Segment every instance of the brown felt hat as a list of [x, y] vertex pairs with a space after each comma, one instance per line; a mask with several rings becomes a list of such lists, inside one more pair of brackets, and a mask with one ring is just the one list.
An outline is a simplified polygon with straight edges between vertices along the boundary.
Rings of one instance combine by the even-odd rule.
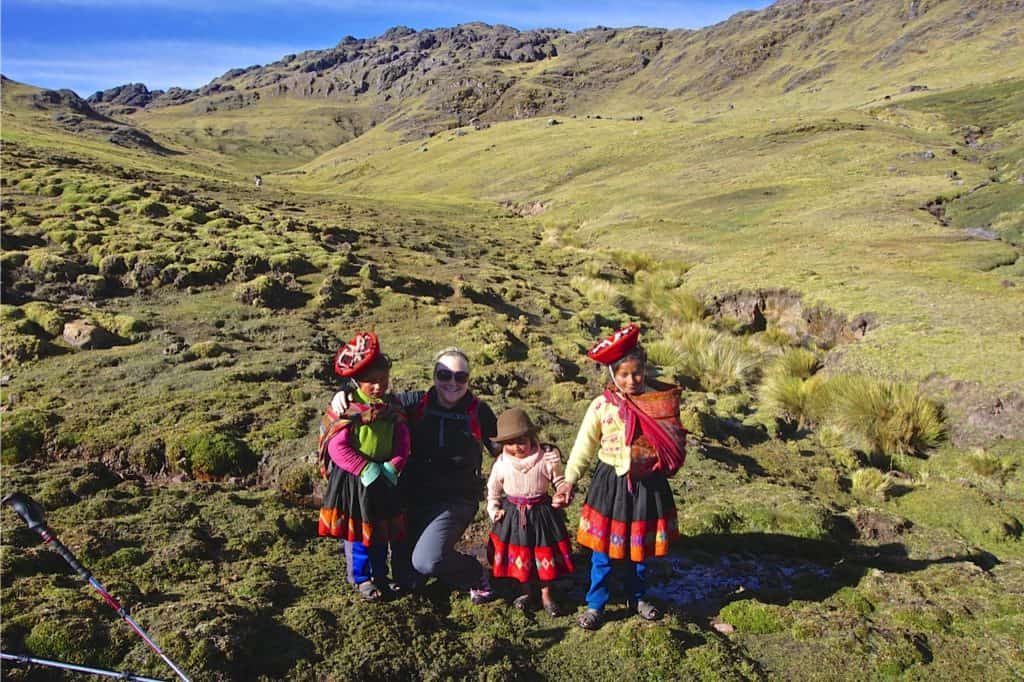
[[524, 435], [536, 436], [537, 429], [523, 409], [516, 407], [505, 411], [497, 418], [497, 435], [492, 439], [498, 443], [502, 443], [514, 440]]

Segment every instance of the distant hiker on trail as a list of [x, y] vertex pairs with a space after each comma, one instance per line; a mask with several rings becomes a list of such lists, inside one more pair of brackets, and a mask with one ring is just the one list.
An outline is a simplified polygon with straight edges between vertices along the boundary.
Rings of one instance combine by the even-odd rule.
[[561, 454], [553, 445], [540, 444], [537, 429], [522, 408], [511, 408], [497, 418], [497, 434], [493, 440], [504, 447], [494, 463], [487, 485], [487, 512], [493, 523], [488, 546], [488, 557], [492, 565], [492, 576], [500, 578], [513, 578], [521, 583], [522, 593], [512, 604], [521, 611], [533, 610], [537, 605], [532, 583], [540, 581], [541, 603], [545, 612], [552, 617], [563, 615], [563, 611], [551, 594], [551, 582], [560, 576], [572, 574], [571, 543], [565, 526], [564, 513], [553, 507], [549, 489], [563, 482]]
[[592, 550], [590, 587], [586, 598], [588, 606], [577, 622], [584, 629], [595, 630], [604, 622], [604, 608], [609, 599], [609, 582], [613, 559], [626, 559], [629, 569], [624, 581], [628, 607], [646, 621], [662, 618], [662, 610], [646, 599], [646, 559], [667, 554], [670, 542], [678, 537], [677, 514], [673, 495], [667, 480], [685, 460], [685, 431], [679, 421], [679, 388], [647, 381], [646, 354], [639, 345], [639, 327], [631, 324], [594, 345], [587, 353], [590, 358], [610, 368], [611, 384], [589, 405], [568, 460], [564, 482], [558, 487], [557, 503], [570, 504], [576, 484], [597, 455], [598, 462], [581, 511], [577, 541]]
[[353, 383], [352, 392], [340, 391], [323, 417], [320, 439], [321, 472], [327, 477], [327, 486], [319, 519], [319, 535], [343, 539], [349, 581], [354, 584], [363, 598], [369, 601], [379, 601], [390, 588], [387, 578], [388, 545], [405, 539], [406, 522], [398, 490], [399, 475], [408, 460], [410, 449], [410, 435], [401, 406], [388, 391], [391, 360], [381, 352], [377, 336], [371, 333], [357, 333], [353, 339], [339, 349], [334, 361], [335, 372]]
[[[469, 391], [470, 364], [467, 354], [454, 346], [438, 352], [432, 361], [434, 384], [429, 390], [400, 393], [398, 397], [408, 411], [412, 443], [412, 454], [400, 487], [407, 504], [410, 540], [405, 544], [408, 573], [396, 577], [412, 588], [428, 577], [436, 577], [456, 589], [468, 589], [473, 603], [483, 603], [494, 598], [486, 570], [474, 557], [458, 552], [455, 547], [477, 513], [482, 490], [481, 472], [484, 449], [493, 447], [491, 440], [496, 434], [496, 421], [492, 409]], [[396, 552], [394, 560], [397, 571], [401, 572], [402, 557]]]
[[261, 187], [262, 183], [262, 179], [261, 175], [255, 175], [255, 185], [257, 188]]

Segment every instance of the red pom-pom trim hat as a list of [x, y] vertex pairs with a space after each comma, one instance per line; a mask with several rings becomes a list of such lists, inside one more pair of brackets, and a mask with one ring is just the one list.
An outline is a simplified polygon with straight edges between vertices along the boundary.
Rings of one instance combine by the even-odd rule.
[[359, 332], [347, 343], [338, 350], [334, 360], [334, 370], [336, 374], [348, 378], [353, 377], [371, 364], [380, 354], [380, 344], [377, 336], [371, 332]]
[[599, 363], [609, 365], [620, 359], [637, 347], [639, 339], [640, 328], [637, 324], [633, 323], [619, 329], [610, 336], [594, 344], [587, 352], [587, 356]]

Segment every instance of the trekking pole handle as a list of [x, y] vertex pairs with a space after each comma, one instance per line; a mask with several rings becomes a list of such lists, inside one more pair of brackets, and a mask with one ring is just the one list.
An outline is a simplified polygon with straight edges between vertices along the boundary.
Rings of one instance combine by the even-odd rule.
[[11, 507], [25, 522], [30, 530], [34, 531], [48, 544], [88, 583], [92, 578], [91, 573], [80, 564], [76, 558], [50, 530], [45, 524], [45, 512], [42, 506], [23, 493], [15, 492], [4, 497], [0, 503]]

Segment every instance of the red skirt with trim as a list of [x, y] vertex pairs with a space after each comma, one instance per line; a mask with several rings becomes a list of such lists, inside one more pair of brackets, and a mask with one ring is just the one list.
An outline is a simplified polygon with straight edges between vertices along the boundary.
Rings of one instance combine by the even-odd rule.
[[515, 579], [522, 584], [535, 579], [546, 583], [562, 576], [572, 574], [574, 568], [571, 558], [571, 544], [562, 511], [554, 509], [549, 503], [534, 504], [525, 510], [525, 518], [519, 507], [505, 499], [501, 505], [505, 513], [503, 518], [493, 524], [488, 543], [488, 556], [494, 577]]
[[657, 471], [640, 480], [633, 480], [631, 492], [626, 476], [617, 476], [613, 467], [599, 461], [581, 512], [577, 541], [583, 546], [607, 554], [613, 559], [628, 559], [635, 562], [641, 562], [651, 557], [668, 555], [670, 543], [678, 537], [677, 513], [674, 498], [666, 477]]
[[384, 476], [380, 476], [369, 486], [364, 486], [359, 478], [331, 464], [327, 486], [319, 516], [318, 531], [320, 536], [334, 537], [368, 546], [372, 544], [396, 542], [404, 539], [406, 535], [406, 519], [397, 489], [389, 484]]

